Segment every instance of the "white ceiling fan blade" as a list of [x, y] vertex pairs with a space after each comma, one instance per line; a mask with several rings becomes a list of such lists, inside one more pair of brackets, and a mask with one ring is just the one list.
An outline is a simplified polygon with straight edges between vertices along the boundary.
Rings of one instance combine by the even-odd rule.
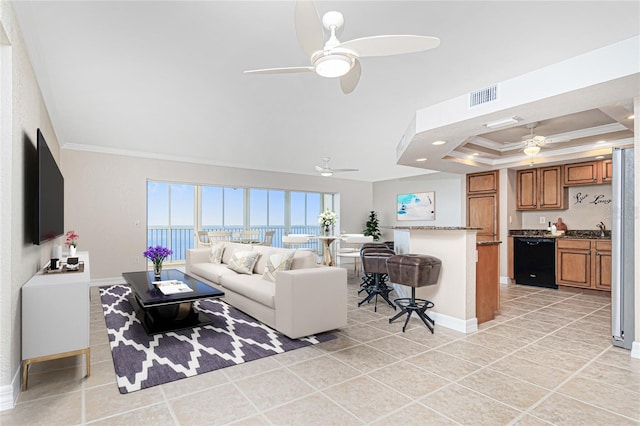
[[344, 94], [348, 94], [354, 91], [359, 82], [361, 74], [361, 66], [359, 60], [355, 59], [354, 65], [350, 71], [346, 74], [340, 78], [340, 83], [342, 90]]
[[316, 51], [324, 49], [324, 35], [321, 20], [313, 1], [309, 0], [297, 0], [295, 7], [295, 25], [297, 37], [300, 45], [309, 58]]
[[310, 72], [314, 72], [314, 67], [286, 67], [282, 68], [274, 68], [260, 69], [244, 71], [245, 74], [274, 74], [293, 73]]
[[333, 172], [352, 172], [359, 171], [359, 169], [332, 169]]
[[361, 38], [348, 41], [342, 43], [337, 47], [348, 49], [354, 52], [360, 57], [385, 56], [412, 53], [424, 51], [438, 47], [440, 43], [440, 39], [436, 37], [409, 35], [381, 35]]
[[322, 167], [315, 165], [317, 166], [314, 166], [316, 171], [321, 172], [324, 170]]

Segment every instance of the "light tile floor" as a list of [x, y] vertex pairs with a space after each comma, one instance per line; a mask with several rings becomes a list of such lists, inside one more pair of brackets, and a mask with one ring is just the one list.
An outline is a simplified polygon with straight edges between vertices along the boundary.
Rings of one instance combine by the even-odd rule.
[[289, 425], [332, 424], [418, 425], [433, 424], [497, 425], [504, 424], [533, 425], [609, 425], [640, 424], [640, 360], [631, 358], [629, 352], [610, 345], [610, 299], [601, 295], [510, 285], [501, 286], [502, 312], [495, 320], [481, 325], [479, 332], [465, 335], [439, 326], [432, 336], [418, 320], [411, 322], [406, 333], [401, 332], [402, 320], [388, 324], [393, 309], [381, 302], [376, 313], [372, 304], [357, 308], [359, 278], [350, 275], [348, 296], [349, 314], [348, 326], [336, 332], [339, 338], [317, 345], [124, 395], [118, 393], [97, 288], [92, 288], [91, 323], [92, 375], [86, 380], [80, 356], [33, 365], [29, 390], [21, 394], [16, 408], [0, 413], [1, 425], [54, 424], [210, 425], [215, 424]]

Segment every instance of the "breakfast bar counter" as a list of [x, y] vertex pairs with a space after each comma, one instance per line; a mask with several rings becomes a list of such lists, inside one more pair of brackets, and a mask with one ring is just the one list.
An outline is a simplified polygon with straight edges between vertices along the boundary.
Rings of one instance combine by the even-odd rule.
[[[465, 227], [417, 226], [387, 226], [382, 228], [394, 230], [394, 246], [397, 254], [423, 254], [433, 256], [441, 260], [442, 264], [441, 271], [437, 285], [416, 288], [416, 297], [433, 301], [435, 305], [432, 311], [437, 326], [441, 326], [467, 333], [477, 331], [476, 306], [476, 263], [477, 259], [476, 240], [476, 233], [480, 228]], [[394, 287], [400, 298], [408, 295], [408, 288], [394, 283]]]

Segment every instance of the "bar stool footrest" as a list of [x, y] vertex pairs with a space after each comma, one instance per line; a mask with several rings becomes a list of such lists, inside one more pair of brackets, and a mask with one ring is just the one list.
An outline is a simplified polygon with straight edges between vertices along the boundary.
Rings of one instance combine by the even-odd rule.
[[412, 298], [399, 298], [392, 301], [397, 305], [402, 308], [409, 306], [418, 307], [416, 308], [421, 308], [425, 311], [434, 307], [435, 306], [433, 302], [425, 299], [420, 299], [416, 298], [412, 300]]
[[426, 312], [426, 310], [435, 307], [434, 303], [425, 299], [418, 299], [413, 297], [411, 298], [400, 298], [394, 300], [394, 304], [401, 307], [401, 311], [393, 317], [389, 319], [389, 324], [404, 315], [407, 315], [403, 328], [404, 333], [412, 314], [415, 312], [416, 314], [423, 322], [431, 332], [433, 335], [434, 331], [435, 322]]

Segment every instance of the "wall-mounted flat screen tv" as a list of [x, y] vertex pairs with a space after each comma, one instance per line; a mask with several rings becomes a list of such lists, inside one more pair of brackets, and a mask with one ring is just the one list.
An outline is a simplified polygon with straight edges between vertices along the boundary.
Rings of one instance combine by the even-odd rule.
[[60, 236], [64, 233], [64, 178], [40, 130], [41, 129], [37, 129], [37, 151], [38, 171], [36, 196], [34, 244], [40, 244]]

